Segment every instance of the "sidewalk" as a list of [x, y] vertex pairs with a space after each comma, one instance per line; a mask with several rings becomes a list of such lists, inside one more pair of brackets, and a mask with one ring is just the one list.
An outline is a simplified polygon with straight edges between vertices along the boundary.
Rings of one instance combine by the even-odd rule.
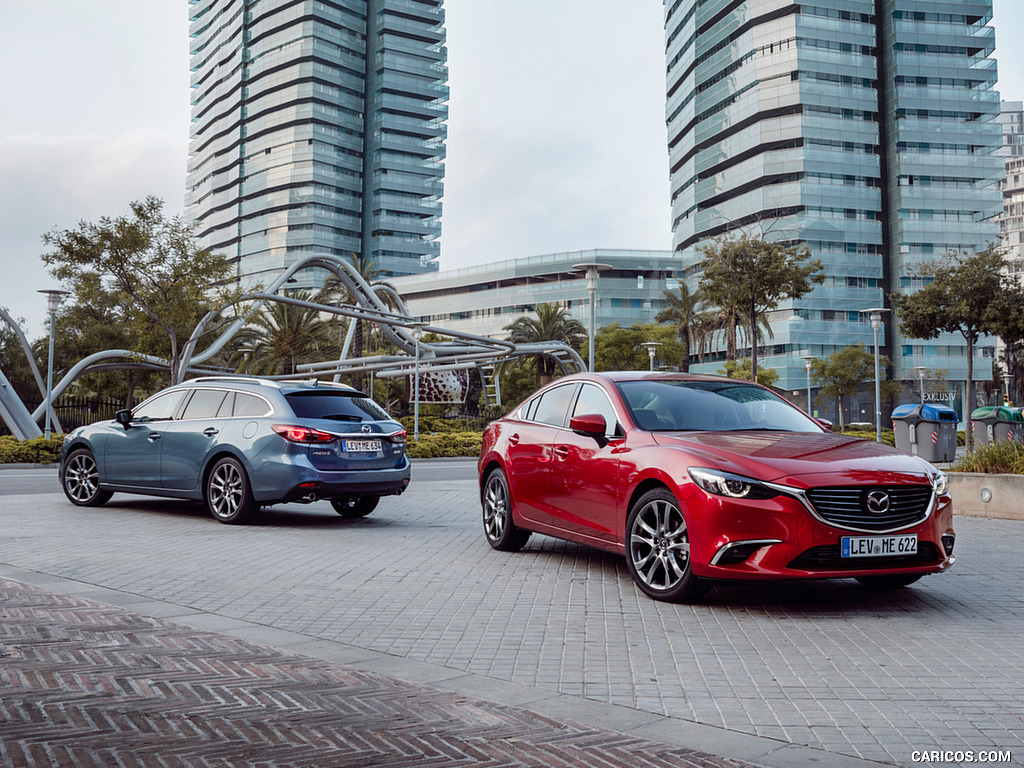
[[304, 767], [555, 766], [753, 768], [750, 764], [539, 715], [525, 709], [498, 704], [236, 639], [0, 578], [0, 764], [13, 768], [109, 766], [246, 766]]

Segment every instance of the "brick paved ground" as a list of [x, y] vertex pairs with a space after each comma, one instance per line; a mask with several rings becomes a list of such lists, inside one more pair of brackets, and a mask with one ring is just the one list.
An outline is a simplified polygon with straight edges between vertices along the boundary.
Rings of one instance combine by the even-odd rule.
[[0, 578], [0, 764], [9, 768], [143, 766], [345, 767], [574, 766], [693, 768], [745, 768], [748, 764], [545, 717], [522, 710], [396, 680], [139, 615], [72, 596], [60, 595]]
[[[907, 766], [913, 749], [1010, 750], [1019, 765], [1024, 753], [1024, 586], [1019, 565], [1024, 522], [959, 518], [956, 568], [898, 593], [875, 595], [850, 582], [718, 587], [700, 605], [676, 606], [646, 600], [633, 586], [620, 559], [597, 551], [538, 537], [520, 554], [494, 553], [481, 538], [475, 485], [416, 470], [413, 488], [401, 498], [386, 500], [370, 518], [346, 522], [323, 504], [274, 508], [245, 528], [221, 526], [197, 508], [174, 502], [117, 496], [103, 509], [76, 509], [56, 494], [0, 497], [0, 561], [14, 570], [0, 573], [17, 579], [20, 570], [52, 575], [85, 591], [102, 588], [128, 601], [151, 601], [142, 614], [175, 618], [251, 640], [286, 647], [260, 628], [377, 656], [375, 671], [391, 672], [388, 659], [421, 666], [425, 675], [456, 675], [530, 693], [578, 703], [571, 719], [754, 762], [765, 744], [792, 744], [827, 751], [829, 768], [848, 758]], [[599, 707], [634, 714], [638, 728], [624, 726]]]

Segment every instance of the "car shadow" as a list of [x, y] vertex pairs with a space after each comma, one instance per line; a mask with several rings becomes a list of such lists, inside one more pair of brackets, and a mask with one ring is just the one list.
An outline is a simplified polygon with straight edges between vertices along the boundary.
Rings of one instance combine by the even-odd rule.
[[[692, 608], [756, 611], [781, 618], [796, 618], [802, 615], [819, 618], [831, 615], [848, 618], [855, 615], [933, 612], [947, 599], [944, 591], [931, 587], [938, 586], [945, 575], [935, 574], [903, 588], [886, 590], [868, 588], [849, 578], [833, 579], [758, 581], [714, 581], [706, 594], [688, 604]], [[544, 537], [533, 537], [517, 557], [532, 556], [538, 559], [557, 560], [567, 573], [566, 582], [581, 583], [591, 578], [619, 580], [637, 590], [638, 597], [643, 595], [634, 584], [622, 556], [580, 544]], [[652, 604], [672, 609], [674, 604], [651, 600]]]
[[[371, 528], [392, 524], [393, 521], [368, 516], [363, 518], [345, 518], [339, 515], [327, 504], [289, 504], [260, 508], [250, 521], [238, 526], [224, 526], [237, 528], [262, 527], [340, 528], [353, 527]], [[203, 520], [211, 524], [222, 525], [211, 516], [203, 503], [178, 499], [126, 495], [120, 499], [116, 496], [104, 505], [102, 509], [125, 511], [132, 514], [146, 514]]]

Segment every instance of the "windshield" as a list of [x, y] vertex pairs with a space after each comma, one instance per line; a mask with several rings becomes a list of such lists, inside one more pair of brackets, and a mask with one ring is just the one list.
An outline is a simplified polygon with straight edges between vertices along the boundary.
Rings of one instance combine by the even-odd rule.
[[770, 391], [754, 385], [729, 381], [643, 380], [616, 383], [636, 422], [642, 429], [654, 431], [733, 431], [762, 430], [804, 432], [822, 432], [821, 427], [816, 422]]

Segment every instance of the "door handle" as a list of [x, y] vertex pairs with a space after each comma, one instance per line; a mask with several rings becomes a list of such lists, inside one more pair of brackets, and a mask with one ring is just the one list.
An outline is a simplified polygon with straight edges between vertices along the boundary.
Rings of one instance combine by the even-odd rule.
[[559, 445], [554, 447], [554, 453], [557, 457], [562, 459], [567, 458], [569, 454], [569, 450], [568, 446], [563, 445]]
[[147, 437], [150, 442], [154, 442], [162, 438], [162, 433], [151, 432]]
[[216, 436], [219, 432], [219, 430], [213, 427], [209, 427], [204, 430], [203, 434], [208, 437]]
[[517, 445], [520, 440], [518, 433], [513, 433], [508, 439], [510, 444], [514, 446]]

